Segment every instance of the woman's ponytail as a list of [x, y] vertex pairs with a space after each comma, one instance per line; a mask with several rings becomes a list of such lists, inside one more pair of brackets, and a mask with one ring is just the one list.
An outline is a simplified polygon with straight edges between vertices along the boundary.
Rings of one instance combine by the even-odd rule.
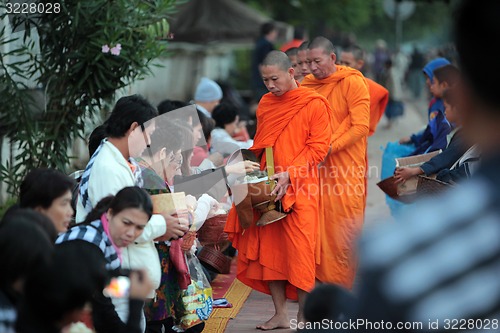
[[88, 224], [92, 222], [101, 218], [102, 214], [106, 212], [109, 209], [114, 197], [113, 195], [109, 195], [109, 196], [102, 198], [92, 210], [86, 217], [83, 223]]

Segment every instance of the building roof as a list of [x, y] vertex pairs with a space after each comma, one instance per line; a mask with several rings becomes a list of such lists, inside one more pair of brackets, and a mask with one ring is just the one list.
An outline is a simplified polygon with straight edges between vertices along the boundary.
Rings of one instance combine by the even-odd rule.
[[173, 41], [196, 43], [205, 43], [217, 41], [236, 42], [246, 42], [254, 40], [259, 34], [261, 24], [272, 20], [238, 0], [191, 0], [186, 3], [179, 6], [177, 13], [173, 14], [170, 20], [171, 32], [174, 36]]

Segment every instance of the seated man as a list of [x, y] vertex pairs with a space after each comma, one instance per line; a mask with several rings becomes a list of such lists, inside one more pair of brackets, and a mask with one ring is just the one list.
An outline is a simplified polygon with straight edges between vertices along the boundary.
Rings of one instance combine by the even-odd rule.
[[443, 94], [443, 99], [446, 111], [446, 119], [455, 125], [455, 129], [448, 136], [449, 142], [445, 150], [425, 163], [418, 167], [411, 167], [397, 168], [395, 171], [396, 182], [399, 183], [403, 182], [413, 176], [424, 174], [428, 176], [434, 175], [442, 170], [451, 168], [472, 145], [465, 143], [462, 137], [461, 124], [457, 102], [458, 97], [454, 95], [453, 88], [448, 88]]
[[239, 141], [235, 140], [232, 136], [238, 127], [239, 117], [237, 108], [229, 103], [223, 103], [217, 106], [216, 106], [211, 117], [215, 120], [215, 129], [212, 130], [211, 135], [211, 153], [218, 152], [225, 157], [231, 154], [238, 149], [249, 149], [253, 144], [253, 140]]

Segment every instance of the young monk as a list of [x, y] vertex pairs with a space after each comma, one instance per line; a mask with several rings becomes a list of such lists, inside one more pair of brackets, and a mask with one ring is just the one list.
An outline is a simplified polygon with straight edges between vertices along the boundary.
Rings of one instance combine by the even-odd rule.
[[[384, 87], [378, 83], [366, 77], [366, 83], [367, 81], [370, 97], [370, 113], [369, 132], [369, 136], [373, 135], [376, 129], [378, 124], [384, 113], [389, 100], [389, 91]], [[340, 65], [347, 66], [361, 71], [365, 63], [365, 53], [363, 49], [355, 44], [342, 51], [339, 61]]]
[[[281, 200], [284, 210], [288, 213], [285, 218], [264, 226], [251, 226], [243, 231], [234, 204], [229, 214], [225, 229], [238, 252], [238, 261], [237, 278], [254, 289], [271, 295], [274, 303], [275, 313], [271, 319], [257, 326], [258, 329], [267, 330], [290, 327], [286, 306], [286, 299], [298, 299], [299, 305], [297, 320], [303, 322], [303, 307], [306, 295], [315, 285], [315, 252], [319, 207], [317, 166], [327, 155], [332, 132], [330, 126], [332, 112], [326, 99], [312, 90], [298, 86], [294, 78], [294, 69], [285, 53], [273, 50], [265, 59], [261, 70], [262, 78], [269, 92], [262, 97], [257, 110], [257, 129], [252, 150], [261, 162], [261, 169], [266, 166], [265, 147], [272, 147], [276, 174], [272, 178], [277, 180], [277, 185], [271, 194], [276, 194], [276, 201]], [[259, 217], [254, 214], [254, 222]]]
[[298, 61], [298, 50], [300, 50], [296, 47], [293, 47], [288, 49], [285, 53], [287, 55], [291, 62], [294, 69], [294, 77], [299, 83], [303, 81], [304, 76], [299, 68]]
[[302, 82], [303, 78], [311, 73], [307, 61], [307, 52], [309, 43], [308, 41], [304, 41], [298, 48], [297, 53], [297, 71], [301, 74], [302, 78], [299, 82], [300, 83]]

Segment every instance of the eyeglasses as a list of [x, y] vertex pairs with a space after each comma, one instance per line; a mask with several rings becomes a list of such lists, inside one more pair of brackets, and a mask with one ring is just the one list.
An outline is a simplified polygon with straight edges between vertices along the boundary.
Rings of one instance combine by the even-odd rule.
[[179, 155], [176, 159], [176, 156], [175, 155], [171, 155], [169, 162], [171, 164], [176, 163], [174, 164], [181, 165], [182, 165], [183, 160], [183, 156], [181, 155]]

